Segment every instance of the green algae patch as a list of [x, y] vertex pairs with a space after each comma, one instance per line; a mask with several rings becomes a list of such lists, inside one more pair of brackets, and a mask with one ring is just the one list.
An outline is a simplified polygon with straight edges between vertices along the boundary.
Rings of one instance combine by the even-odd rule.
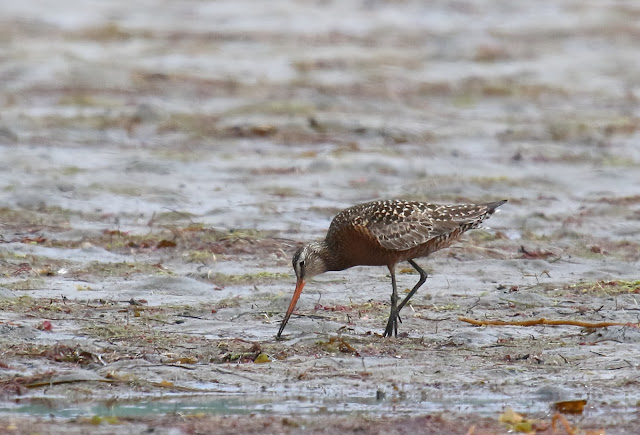
[[2, 284], [2, 288], [3, 287], [10, 290], [17, 290], [21, 291], [32, 290], [40, 290], [46, 288], [46, 283], [44, 279], [38, 278], [28, 279], [15, 281]]
[[134, 275], [161, 275], [172, 274], [172, 272], [159, 264], [153, 264], [138, 262], [133, 263], [127, 262], [106, 263], [94, 261], [81, 268], [74, 271], [73, 275], [75, 278], [100, 279], [111, 277], [119, 277], [128, 278]]
[[614, 296], [624, 294], [640, 294], [640, 280], [633, 281], [621, 280], [613, 280], [609, 281], [601, 280], [600, 281], [580, 283], [566, 286], [565, 289], [582, 294], [587, 294], [597, 296]]
[[26, 228], [31, 233], [38, 230], [57, 231], [62, 231], [70, 229], [70, 225], [69, 220], [72, 215], [77, 215], [78, 213], [56, 206], [50, 206], [42, 205], [33, 209], [22, 209], [0, 208], [0, 220], [3, 226], [3, 231], [10, 230], [15, 230], [24, 231]]
[[292, 279], [290, 273], [284, 273], [264, 271], [250, 274], [233, 275], [221, 273], [217, 273], [210, 279], [218, 285], [224, 286], [228, 285], [251, 284], [262, 284]]

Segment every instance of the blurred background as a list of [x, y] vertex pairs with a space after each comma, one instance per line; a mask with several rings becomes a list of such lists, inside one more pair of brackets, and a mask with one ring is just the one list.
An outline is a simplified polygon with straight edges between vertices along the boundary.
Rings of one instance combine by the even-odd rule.
[[[636, 182], [624, 182], [622, 171], [636, 171], [640, 153], [638, 137], [639, 50], [637, 46], [639, 9], [628, 2], [447, 1], [425, 2], [400, 1], [292, 2], [197, 1], [175, 2], [154, 0], [141, 2], [7, 1], [2, 6], [0, 85], [3, 203], [31, 207], [40, 202], [86, 211], [98, 208], [126, 219], [128, 215], [149, 214], [170, 203], [172, 208], [202, 216], [206, 222], [218, 225], [287, 230], [296, 225], [315, 225], [312, 215], [302, 220], [292, 211], [326, 206], [338, 207], [373, 198], [400, 196], [451, 202], [508, 198], [538, 209], [576, 209], [582, 200], [612, 194], [629, 195], [638, 190]], [[326, 220], [309, 229], [326, 226]]]

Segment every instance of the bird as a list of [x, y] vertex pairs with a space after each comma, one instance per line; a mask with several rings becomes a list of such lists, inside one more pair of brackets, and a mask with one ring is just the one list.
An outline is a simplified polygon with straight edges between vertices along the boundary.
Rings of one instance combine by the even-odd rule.
[[[299, 248], [293, 255], [292, 263], [297, 279], [293, 295], [276, 337], [280, 339], [307, 281], [313, 277], [328, 271], [340, 271], [356, 266], [386, 266], [390, 272], [392, 288], [390, 313], [383, 337], [397, 336], [399, 316], [401, 310], [427, 279], [427, 273], [414, 261], [453, 244], [466, 231], [480, 226], [482, 222], [495, 212], [506, 200], [477, 204], [464, 204], [452, 205], [402, 200], [379, 200], [360, 204], [344, 209], [333, 218], [324, 240], [311, 242]], [[395, 271], [397, 264], [405, 260], [419, 273], [419, 280], [399, 305]]]

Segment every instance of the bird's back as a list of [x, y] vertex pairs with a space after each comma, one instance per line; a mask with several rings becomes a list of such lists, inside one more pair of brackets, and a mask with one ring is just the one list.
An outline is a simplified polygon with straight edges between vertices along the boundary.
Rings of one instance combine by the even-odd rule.
[[507, 201], [500, 201], [482, 204], [445, 205], [413, 201], [388, 200], [363, 203], [343, 210], [332, 220], [326, 239], [327, 243], [334, 246], [344, 258], [345, 268], [354, 265], [387, 265], [413, 258], [423, 257], [454, 242], [463, 232], [477, 227], [502, 204]]

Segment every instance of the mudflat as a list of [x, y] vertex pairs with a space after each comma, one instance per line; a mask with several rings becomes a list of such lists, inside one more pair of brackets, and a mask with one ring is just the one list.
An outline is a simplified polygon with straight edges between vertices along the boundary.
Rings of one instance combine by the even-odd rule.
[[[415, 433], [487, 434], [521, 430], [537, 433], [637, 433], [638, 410], [640, 210], [640, 49], [638, 45], [640, 6], [630, 2], [446, 1], [235, 2], [167, 1], [52, 2], [5, 0], [0, 8], [0, 430], [10, 433]], [[459, 244], [418, 261], [430, 277], [403, 312], [398, 339], [381, 338], [389, 311], [390, 279], [385, 268], [360, 267], [325, 274], [308, 283], [280, 342], [274, 338], [296, 283], [290, 257], [302, 243], [323, 237], [332, 217], [345, 206], [386, 197], [455, 204], [509, 199], [486, 223], [490, 228], [470, 231]], [[513, 322], [546, 319], [565, 324], [475, 326], [459, 319]], [[398, 266], [400, 297], [419, 279], [409, 265]]]

